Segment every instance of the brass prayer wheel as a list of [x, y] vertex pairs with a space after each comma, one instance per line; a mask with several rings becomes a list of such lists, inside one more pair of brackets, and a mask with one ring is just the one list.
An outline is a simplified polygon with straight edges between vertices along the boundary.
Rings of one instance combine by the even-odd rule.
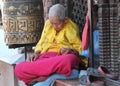
[[43, 16], [43, 9], [42, 0], [2, 0], [2, 16], [4, 32], [5, 32], [4, 35], [5, 43], [8, 44], [24, 44], [37, 43], [40, 37], [42, 30], [44, 21]]

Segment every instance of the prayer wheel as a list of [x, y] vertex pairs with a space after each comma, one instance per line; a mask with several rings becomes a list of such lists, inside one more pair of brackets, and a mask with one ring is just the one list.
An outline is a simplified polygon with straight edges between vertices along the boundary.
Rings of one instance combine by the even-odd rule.
[[2, 16], [4, 32], [5, 32], [4, 35], [4, 39], [6, 44], [26, 44], [37, 43], [40, 37], [42, 30], [44, 21], [43, 16], [43, 7], [42, 0], [2, 0]]

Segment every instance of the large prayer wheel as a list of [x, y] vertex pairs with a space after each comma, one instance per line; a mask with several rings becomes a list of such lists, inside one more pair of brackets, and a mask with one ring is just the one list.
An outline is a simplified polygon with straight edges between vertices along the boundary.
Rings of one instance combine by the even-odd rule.
[[43, 26], [44, 21], [43, 18], [43, 9], [42, 0], [2, 0], [2, 14], [3, 26], [5, 34], [4, 37], [6, 45], [7, 44], [24, 44], [37, 43], [40, 37]]

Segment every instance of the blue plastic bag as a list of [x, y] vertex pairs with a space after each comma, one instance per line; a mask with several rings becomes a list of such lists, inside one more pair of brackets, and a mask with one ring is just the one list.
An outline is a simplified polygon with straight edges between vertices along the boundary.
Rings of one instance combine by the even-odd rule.
[[[93, 40], [94, 52], [94, 56], [99, 56], [99, 31], [98, 30], [94, 30], [93, 35]], [[87, 49], [82, 51], [81, 55], [86, 57], [87, 59], [89, 56], [89, 46]]]

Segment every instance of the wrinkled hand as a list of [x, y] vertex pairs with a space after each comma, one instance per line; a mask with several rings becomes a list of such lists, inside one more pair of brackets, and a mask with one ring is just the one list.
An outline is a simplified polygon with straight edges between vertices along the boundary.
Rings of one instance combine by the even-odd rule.
[[60, 52], [61, 55], [66, 54], [73, 54], [78, 56], [79, 54], [77, 50], [68, 48], [62, 48], [61, 47]]
[[37, 59], [40, 53], [40, 51], [36, 51], [35, 53], [25, 60], [28, 62], [31, 62]]
[[70, 51], [70, 49], [68, 48], [61, 48], [60, 50], [60, 54], [63, 55], [64, 54], [68, 54]]

